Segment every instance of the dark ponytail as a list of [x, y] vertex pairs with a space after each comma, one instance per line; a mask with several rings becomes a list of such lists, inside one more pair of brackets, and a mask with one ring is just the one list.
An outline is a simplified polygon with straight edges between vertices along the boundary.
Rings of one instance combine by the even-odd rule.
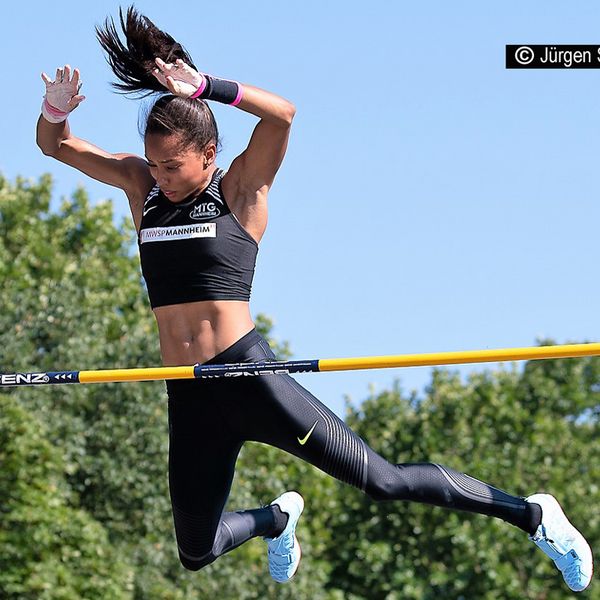
[[124, 17], [121, 7], [118, 18], [126, 41], [122, 41], [113, 19], [107, 17], [103, 27], [96, 27], [97, 38], [106, 54], [107, 61], [119, 82], [111, 83], [119, 92], [144, 97], [158, 92], [162, 95], [156, 100], [140, 128], [142, 135], [155, 134], [167, 135], [176, 134], [180, 136], [184, 147], [193, 146], [202, 151], [210, 142], [219, 143], [217, 126], [212, 112], [206, 103], [201, 100], [180, 98], [165, 92], [165, 89], [151, 72], [156, 68], [155, 57], [161, 58], [164, 62], [173, 62], [179, 58], [196, 69], [189, 53], [167, 33], [158, 28], [151, 20], [137, 12], [134, 6], [129, 6]]
[[164, 92], [165, 88], [160, 83], [151, 73], [156, 68], [155, 57], [161, 58], [164, 62], [173, 62], [178, 58], [195, 68], [188, 52], [167, 33], [161, 30], [148, 18], [138, 13], [133, 5], [127, 9], [125, 17], [121, 8], [119, 10], [119, 18], [122, 30], [125, 36], [125, 43], [121, 40], [113, 19], [107, 16], [103, 27], [96, 27], [97, 37], [107, 56], [107, 60], [114, 73], [121, 83], [111, 83], [121, 93], [136, 93], [143, 97], [155, 92]]

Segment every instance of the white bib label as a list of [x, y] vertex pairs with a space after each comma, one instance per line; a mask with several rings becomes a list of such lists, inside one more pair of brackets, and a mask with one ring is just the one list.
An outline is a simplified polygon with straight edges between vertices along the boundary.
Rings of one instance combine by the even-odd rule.
[[203, 224], [196, 224], [179, 226], [165, 227], [158, 227], [140, 230], [140, 243], [153, 242], [172, 241], [177, 240], [197, 238], [216, 238], [216, 223], [207, 223]]

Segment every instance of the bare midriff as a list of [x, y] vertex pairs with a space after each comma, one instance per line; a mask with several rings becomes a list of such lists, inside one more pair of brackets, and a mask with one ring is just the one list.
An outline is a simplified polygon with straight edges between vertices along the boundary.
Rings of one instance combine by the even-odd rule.
[[162, 359], [165, 366], [191, 365], [208, 361], [229, 347], [255, 327], [251, 317], [248, 302], [240, 301], [219, 300], [217, 301], [204, 301], [156, 307], [154, 311], [158, 326]]

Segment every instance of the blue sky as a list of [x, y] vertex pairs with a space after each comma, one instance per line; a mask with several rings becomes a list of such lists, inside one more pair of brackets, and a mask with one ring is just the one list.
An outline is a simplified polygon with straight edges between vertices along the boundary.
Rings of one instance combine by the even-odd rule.
[[[263, 312], [275, 318], [275, 336], [290, 341], [296, 358], [304, 359], [490, 348], [535, 345], [537, 338], [550, 337], [559, 342], [600, 340], [598, 257], [599, 70], [505, 70], [505, 44], [600, 44], [600, 4], [594, 1], [476, 2], [292, 2], [162, 3], [140, 0], [135, 6], [185, 45], [202, 71], [267, 88], [292, 100], [298, 106], [288, 154], [271, 192], [269, 228], [261, 246], [252, 300], [252, 313]], [[70, 119], [74, 133], [110, 151], [144, 152], [137, 130], [138, 103], [113, 93], [108, 84], [111, 76], [92, 29], [119, 6], [114, 3], [83, 4], [67, 0], [56, 15], [43, 10], [34, 21], [28, 3], [12, 3], [1, 43], [11, 82], [0, 96], [3, 138], [0, 171], [9, 178], [53, 173], [57, 200], [83, 183], [94, 201], [113, 198], [117, 217], [129, 214], [123, 194], [43, 156], [34, 144], [34, 130], [44, 89], [39, 74], [67, 63], [80, 68], [87, 99]], [[340, 415], [345, 393], [355, 402], [400, 380], [404, 390], [422, 390], [430, 379], [430, 368], [303, 375], [299, 380]], [[230, 107], [214, 106], [224, 141], [219, 163], [225, 168], [244, 147], [256, 120]], [[463, 374], [481, 367], [462, 367]]]

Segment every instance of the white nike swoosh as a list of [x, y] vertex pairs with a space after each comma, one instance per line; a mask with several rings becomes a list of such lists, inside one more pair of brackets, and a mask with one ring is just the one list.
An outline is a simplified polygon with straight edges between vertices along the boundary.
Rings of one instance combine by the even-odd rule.
[[152, 209], [157, 208], [157, 205], [155, 205], [143, 210], [143, 216], [147, 216], [145, 215], [152, 210]]

